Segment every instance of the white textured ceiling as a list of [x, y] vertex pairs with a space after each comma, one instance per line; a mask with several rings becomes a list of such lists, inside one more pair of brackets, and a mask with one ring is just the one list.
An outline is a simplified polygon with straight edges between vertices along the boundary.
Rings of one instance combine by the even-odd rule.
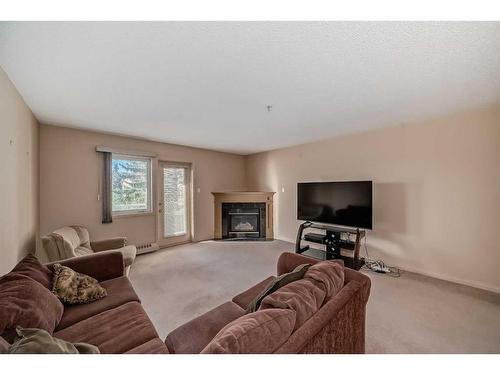
[[[336, 135], [411, 122], [451, 112], [466, 110], [500, 100], [500, 23], [356, 22], [103, 22], [42, 22], [4, 23], [0, 24], [0, 63], [40, 122], [65, 126], [97, 130], [173, 143], [246, 154], [308, 142]], [[267, 112], [266, 105], [272, 105], [271, 111]]]

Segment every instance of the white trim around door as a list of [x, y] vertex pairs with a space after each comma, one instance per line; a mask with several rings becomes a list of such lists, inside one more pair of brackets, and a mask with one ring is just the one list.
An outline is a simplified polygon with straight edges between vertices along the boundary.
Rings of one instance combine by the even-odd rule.
[[166, 247], [188, 242], [192, 241], [192, 228], [191, 219], [192, 215], [191, 194], [191, 164], [174, 162], [158, 161], [158, 194], [157, 205], [158, 213], [157, 217], [158, 233], [158, 243], [160, 247]]

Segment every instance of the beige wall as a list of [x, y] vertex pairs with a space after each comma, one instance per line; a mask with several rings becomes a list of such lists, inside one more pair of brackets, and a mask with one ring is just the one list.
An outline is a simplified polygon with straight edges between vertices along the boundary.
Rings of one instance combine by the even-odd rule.
[[[131, 244], [142, 244], [156, 241], [156, 215], [148, 215], [117, 218], [110, 224], [101, 224], [101, 203], [98, 199], [101, 161], [95, 149], [97, 145], [129, 150], [154, 152], [158, 154], [158, 160], [188, 162], [193, 164], [193, 183], [194, 237], [195, 241], [213, 238], [214, 224], [213, 226], [214, 210], [212, 191], [231, 190], [244, 190], [245, 184], [244, 157], [230, 154], [99, 133], [45, 125], [40, 126], [40, 233], [44, 235], [61, 226], [73, 224], [81, 224], [88, 227], [93, 238], [102, 239], [112, 236], [127, 236]], [[153, 168], [157, 165], [154, 161]]]
[[388, 263], [405, 269], [484, 288], [500, 291], [500, 242], [498, 234], [500, 230], [500, 105], [438, 119], [433, 121], [339, 137], [319, 142], [253, 155], [247, 158], [247, 188], [275, 191], [275, 237], [294, 242], [299, 222], [296, 218], [296, 183], [303, 181], [374, 180], [374, 230], [368, 233], [368, 246], [371, 257], [380, 258]]
[[30, 251], [35, 252], [38, 224], [38, 123], [3, 70], [0, 67], [0, 174], [1, 178], [0, 185], [0, 275], [8, 271], [26, 254]]

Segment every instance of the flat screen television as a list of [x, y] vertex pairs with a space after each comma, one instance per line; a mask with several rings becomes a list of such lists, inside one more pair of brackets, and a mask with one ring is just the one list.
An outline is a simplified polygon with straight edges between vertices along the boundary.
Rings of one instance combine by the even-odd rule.
[[297, 219], [308, 221], [338, 225], [357, 228], [372, 229], [372, 181], [349, 181], [345, 182], [316, 182], [298, 183], [297, 190], [298, 203], [297, 204]]

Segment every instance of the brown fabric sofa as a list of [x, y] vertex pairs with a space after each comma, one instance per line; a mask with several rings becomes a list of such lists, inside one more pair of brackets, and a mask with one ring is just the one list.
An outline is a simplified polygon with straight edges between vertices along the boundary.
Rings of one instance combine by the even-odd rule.
[[[98, 280], [107, 291], [107, 296], [100, 300], [88, 304], [76, 305], [64, 305], [62, 315], [57, 316], [55, 328], [50, 330], [55, 337], [71, 342], [83, 342], [97, 346], [101, 353], [132, 353], [137, 354], [146, 353], [153, 354], [168, 353], [166, 346], [159, 337], [148, 316], [141, 305], [140, 300], [130, 282], [124, 274], [124, 263], [122, 254], [118, 250], [73, 258], [57, 262], [75, 270], [93, 277]], [[19, 278], [30, 278], [40, 283], [40, 287], [48, 288], [52, 264], [48, 264], [40, 273], [40, 265], [35, 259], [27, 272], [25, 264], [23, 274]], [[27, 320], [33, 322], [31, 327], [23, 328], [42, 328], [37, 325], [38, 317], [34, 316]], [[23, 312], [25, 320], [27, 314], [40, 314], [37, 309]], [[8, 339], [7, 332], [0, 332], [1, 336]], [[5, 346], [5, 341], [0, 340], [0, 348]], [[0, 279], [8, 279], [7, 274]]]
[[[177, 328], [168, 335], [164, 343], [159, 337], [128, 278], [122, 274], [125, 268], [121, 252], [113, 251], [67, 259], [59, 262], [77, 271], [95, 277], [107, 291], [107, 297], [89, 304], [64, 306], [56, 299], [52, 303], [54, 313], [39, 308], [44, 300], [24, 305], [28, 308], [23, 311], [23, 318], [35, 323], [24, 328], [39, 328], [39, 322], [52, 323], [52, 329], [48, 329], [53, 336], [71, 342], [83, 342], [97, 346], [101, 353], [159, 354], [176, 353], [364, 353], [365, 327], [365, 310], [370, 291], [370, 278], [360, 273], [346, 268], [334, 262], [320, 262], [314, 259], [291, 253], [283, 253], [278, 260], [277, 273], [281, 275], [304, 263], [314, 264], [306, 272], [305, 278], [286, 285], [262, 300], [261, 308], [255, 313], [246, 314], [246, 306], [272, 281], [270, 277], [236, 296], [231, 300]], [[39, 295], [43, 295], [43, 289], [50, 294], [51, 267], [53, 263], [42, 268], [33, 256], [28, 265], [18, 266], [11, 272], [0, 279], [0, 288], [3, 280], [16, 279], [37, 285]], [[13, 319], [0, 310], [0, 320], [7, 321]], [[8, 332], [0, 330], [0, 336], [9, 341]], [[0, 338], [0, 353], [8, 344]], [[323, 273], [323, 269], [332, 271], [332, 277]], [[28, 320], [30, 314], [38, 315]], [[304, 314], [312, 313], [304, 320]], [[17, 269], [17, 275], [11, 275]]]
[[60, 228], [42, 238], [43, 247], [50, 262], [57, 261], [80, 256], [90, 255], [95, 253], [116, 250], [122, 253], [125, 265], [125, 274], [128, 275], [130, 267], [135, 259], [137, 251], [135, 245], [126, 245], [126, 237], [119, 237], [107, 239], [99, 241], [90, 241], [89, 232], [84, 226], [74, 225]]
[[[235, 345], [233, 353], [263, 353], [266, 341], [266, 335], [288, 335], [272, 353], [365, 353], [365, 325], [366, 305], [369, 297], [371, 284], [370, 279], [361, 273], [342, 266], [343, 285], [323, 302], [317, 311], [299, 326], [286, 334], [275, 327], [264, 327], [263, 335], [253, 342]], [[165, 341], [170, 353], [186, 354], [191, 353], [231, 353], [232, 348], [223, 350], [218, 345], [214, 345], [214, 340], [220, 340], [221, 330], [226, 330], [230, 340], [245, 330], [255, 329], [255, 321], [244, 321], [248, 304], [266, 287], [274, 277], [270, 277], [236, 296], [231, 300], [217, 307], [177, 328], [168, 335]], [[318, 260], [292, 253], [283, 253], [278, 260], [277, 269], [278, 276], [289, 272], [302, 263], [319, 264]], [[281, 292], [281, 299], [285, 305], [295, 298], [294, 294], [299, 291], [300, 286], [295, 286], [293, 282], [287, 291], [279, 290], [264, 299], [263, 304], [272, 304], [273, 296]], [[289, 324], [286, 320], [281, 329], [289, 329]], [[308, 281], [299, 280], [303, 287]], [[245, 327], [237, 327], [240, 320]], [[293, 317], [295, 323], [297, 317]]]

